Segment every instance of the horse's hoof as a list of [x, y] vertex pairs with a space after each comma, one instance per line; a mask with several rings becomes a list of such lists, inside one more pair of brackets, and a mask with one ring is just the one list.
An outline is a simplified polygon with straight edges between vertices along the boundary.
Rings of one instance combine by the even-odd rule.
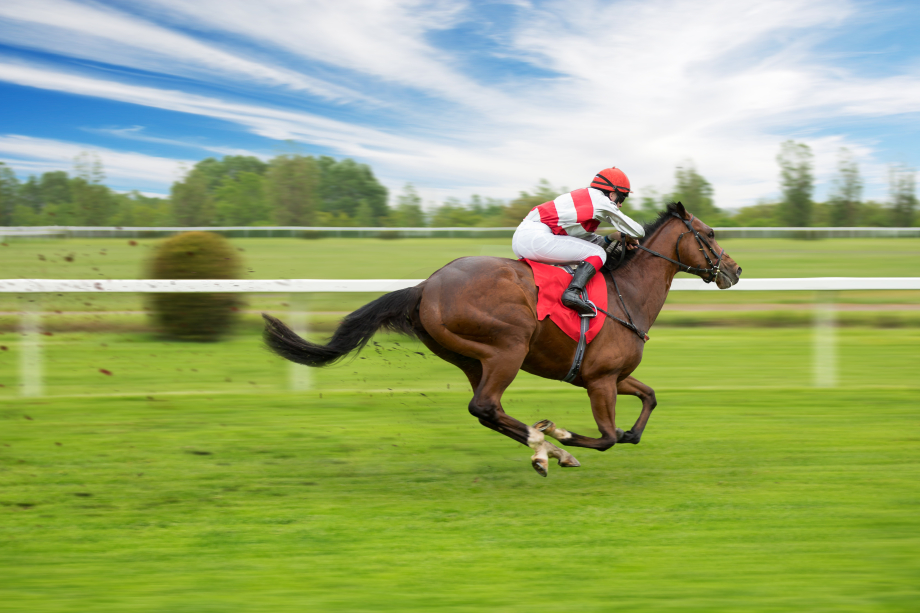
[[573, 456], [569, 455], [568, 457], [558, 462], [559, 466], [566, 468], [571, 467], [580, 467], [580, 464], [577, 459]]
[[616, 428], [615, 433], [616, 431], [616, 439], [618, 443], [621, 442], [625, 442], [625, 438], [626, 434], [621, 428]]
[[635, 444], [639, 443], [641, 437], [636, 435], [632, 430], [626, 432], [621, 441], [617, 441], [621, 443]]
[[543, 477], [548, 477], [548, 464], [547, 460], [543, 459], [532, 459], [532, 465], [535, 471]]
[[535, 423], [532, 427], [536, 429], [541, 432], [547, 433], [547, 431], [552, 432], [555, 428], [554, 423], [548, 419], [544, 419]]

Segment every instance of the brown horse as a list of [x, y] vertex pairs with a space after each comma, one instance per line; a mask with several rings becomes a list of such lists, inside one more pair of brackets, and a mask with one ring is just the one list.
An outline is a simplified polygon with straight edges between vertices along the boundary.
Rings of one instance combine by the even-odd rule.
[[[464, 371], [475, 392], [468, 409], [480, 423], [534, 449], [532, 464], [539, 474], [547, 476], [549, 456], [555, 457], [563, 468], [579, 466], [575, 457], [544, 439], [545, 434], [568, 446], [607, 450], [617, 442], [638, 444], [656, 402], [654, 390], [631, 376], [643, 357], [644, 332], [652, 326], [664, 304], [673, 279], [679, 270], [695, 274], [725, 290], [738, 282], [741, 269], [718, 245], [712, 228], [687, 213], [681, 203], [673, 203], [648, 225], [639, 249], [628, 253], [623, 264], [614, 271], [604, 270], [610, 314], [632, 324], [632, 329], [609, 318], [587, 349], [579, 375], [571, 383], [586, 389], [601, 437], [578, 435], [544, 420], [530, 427], [504, 412], [500, 397], [521, 369], [544, 378], [563, 380], [571, 366], [577, 344], [549, 319], [537, 320], [537, 290], [530, 267], [522, 262], [494, 257], [466, 257], [453, 261], [416, 286], [387, 294], [345, 317], [327, 345], [318, 345], [300, 338], [280, 321], [266, 314], [265, 340], [270, 348], [283, 358], [309, 366], [325, 366], [364, 346], [381, 327], [417, 337], [435, 354]], [[641, 413], [631, 430], [625, 432], [614, 425], [617, 394], [636, 395], [642, 402]]]

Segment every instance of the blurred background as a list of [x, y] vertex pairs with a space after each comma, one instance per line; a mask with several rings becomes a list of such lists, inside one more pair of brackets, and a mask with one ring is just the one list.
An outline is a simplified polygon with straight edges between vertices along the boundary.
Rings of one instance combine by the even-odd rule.
[[[530, 451], [482, 427], [465, 411], [472, 392], [465, 377], [414, 339], [381, 333], [363, 352], [325, 370], [292, 366], [262, 349], [260, 312], [275, 314], [313, 341], [328, 339], [340, 319], [380, 293], [203, 294], [0, 292], [0, 611], [156, 611], [371, 610], [530, 611], [536, 601], [581, 611], [608, 611], [613, 604], [651, 610], [912, 611], [918, 599], [920, 470], [920, 290], [860, 289], [860, 279], [920, 277], [920, 221], [916, 193], [919, 11], [909, 3], [887, 2], [459, 2], [215, 3], [7, 0], [0, 8], [0, 290], [5, 280], [236, 279], [423, 279], [458, 256], [511, 256], [510, 234], [529, 209], [588, 182], [604, 166], [622, 167], [636, 189], [623, 211], [646, 223], [674, 199], [717, 230], [720, 243], [744, 269], [744, 279], [853, 277], [849, 290], [672, 291], [635, 375], [656, 390], [659, 405], [640, 444], [598, 453], [574, 449], [583, 467], [538, 477], [527, 464]], [[521, 373], [504, 397], [505, 411], [530, 424], [544, 418], [587, 436], [596, 432], [585, 390]], [[635, 397], [617, 401], [618, 425], [627, 429], [640, 411]]]

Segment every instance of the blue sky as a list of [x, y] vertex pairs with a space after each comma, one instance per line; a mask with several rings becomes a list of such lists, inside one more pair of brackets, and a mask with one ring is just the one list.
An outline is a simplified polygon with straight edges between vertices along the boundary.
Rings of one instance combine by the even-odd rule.
[[160, 195], [195, 162], [211, 155], [250, 154], [266, 158], [288, 151], [354, 158], [370, 165], [382, 182], [397, 193], [406, 182], [414, 183], [428, 202], [472, 194], [509, 199], [544, 178], [557, 186], [581, 187], [600, 169], [614, 164], [626, 171], [638, 193], [670, 190], [675, 167], [690, 162], [715, 186], [717, 205], [734, 209], [778, 194], [776, 157], [781, 141], [792, 138], [809, 144], [815, 152], [819, 199], [825, 196], [834, 175], [840, 147], [847, 147], [859, 162], [868, 198], [886, 199], [888, 165], [920, 166], [920, 5], [910, 2], [873, 2], [766, 0], [757, 2], [656, 0], [596, 2], [349, 0], [195, 0], [81, 2], [73, 0], [4, 0], [0, 5], [0, 158], [21, 176], [71, 167], [80, 151], [95, 151], [104, 162], [109, 186]]

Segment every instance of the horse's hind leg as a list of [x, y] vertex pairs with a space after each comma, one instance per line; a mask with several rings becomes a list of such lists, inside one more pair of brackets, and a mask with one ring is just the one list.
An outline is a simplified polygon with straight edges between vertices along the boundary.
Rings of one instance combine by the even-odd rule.
[[[445, 348], [423, 329], [419, 334], [420, 339], [438, 356], [461, 369], [467, 377], [476, 394], [470, 404], [470, 412], [479, 419], [481, 424], [533, 448], [532, 464], [539, 474], [546, 476], [548, 468], [548, 457], [554, 457], [562, 467], [579, 467], [579, 462], [571, 454], [546, 441], [542, 433], [507, 415], [500, 404], [501, 395], [517, 374], [517, 369], [507, 369], [511, 373], [491, 368], [488, 385], [483, 386], [484, 374], [483, 363]], [[501, 361], [494, 359], [486, 361], [489, 363]]]
[[471, 387], [474, 391], [479, 387], [482, 377], [482, 366], [480, 361], [474, 358], [468, 357], [446, 348], [435, 339], [423, 328], [419, 327], [416, 332], [420, 340], [436, 355], [447, 362], [456, 366], [465, 374], [470, 382]]
[[652, 412], [657, 405], [657, 402], [654, 390], [650, 387], [631, 376], [617, 383], [617, 394], [637, 396], [642, 402], [642, 410], [634, 425], [618, 442], [625, 443], [638, 444]]
[[523, 360], [523, 356], [516, 360], [504, 353], [482, 362], [482, 378], [469, 405], [469, 412], [480, 420], [481, 424], [531, 448], [535, 451], [531, 459], [533, 468], [542, 476], [548, 476], [548, 457], [554, 457], [562, 467], [576, 467], [580, 465], [572, 455], [546, 441], [542, 432], [523, 423], [505, 413], [501, 404], [501, 396], [514, 379]]

